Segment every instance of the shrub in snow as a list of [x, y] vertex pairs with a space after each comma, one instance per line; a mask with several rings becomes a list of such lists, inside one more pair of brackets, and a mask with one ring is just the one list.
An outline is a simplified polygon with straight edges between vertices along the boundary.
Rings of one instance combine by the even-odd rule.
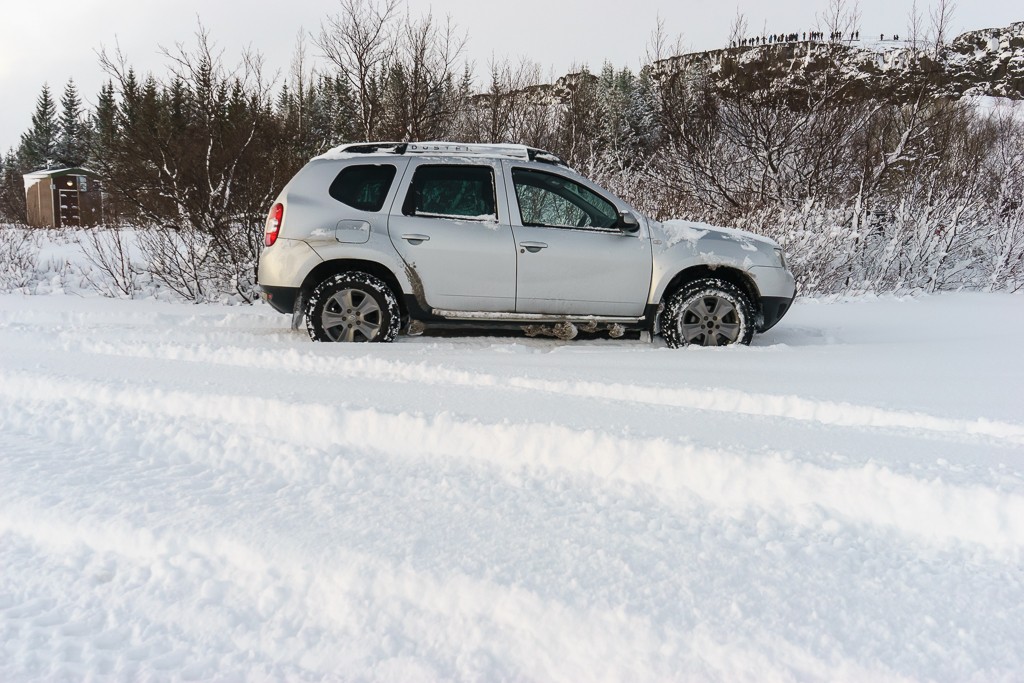
[[113, 227], [108, 229], [80, 230], [75, 232], [75, 239], [86, 261], [92, 267], [83, 269], [83, 276], [93, 289], [106, 296], [114, 298], [122, 297], [133, 298], [142, 288], [141, 278], [145, 269], [145, 263], [141, 261], [135, 232], [126, 228]]
[[32, 281], [36, 279], [39, 267], [39, 238], [32, 230], [23, 227], [13, 226], [0, 226], [0, 291], [10, 291], [27, 287]]

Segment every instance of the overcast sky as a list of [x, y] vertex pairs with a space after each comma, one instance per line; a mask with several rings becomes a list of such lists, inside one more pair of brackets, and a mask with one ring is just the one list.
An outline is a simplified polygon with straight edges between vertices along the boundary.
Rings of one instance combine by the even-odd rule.
[[[118, 42], [137, 71], [163, 74], [165, 62], [158, 48], [192, 40], [198, 17], [232, 64], [247, 45], [262, 53], [271, 70], [287, 71], [298, 33], [317, 31], [324, 17], [337, 11], [337, 0], [249, 0], [245, 2], [181, 0], [159, 2], [132, 0], [51, 0], [43, 4], [2, 0], [0, 48], [0, 153], [16, 143], [27, 128], [42, 84], [47, 82], [58, 99], [68, 78], [74, 78], [83, 97], [91, 104], [104, 79], [94, 51]], [[573, 64], [585, 64], [596, 70], [606, 59], [618, 66], [640, 67], [649, 36], [660, 14], [670, 35], [681, 34], [686, 48], [700, 50], [723, 47], [737, 9], [745, 15], [752, 32], [790, 32], [811, 29], [829, 1], [801, 2], [795, 0], [720, 2], [705, 0], [623, 0], [617, 3], [598, 0], [511, 0], [500, 2], [481, 0], [408, 0], [409, 12], [418, 16], [432, 9], [436, 17], [449, 15], [468, 36], [466, 57], [483, 73], [490, 56], [532, 59], [557, 76], [567, 72]], [[1024, 18], [1019, 0], [962, 1], [954, 16], [954, 35], [966, 30], [1004, 26]], [[862, 35], [905, 33], [910, 0], [860, 0]]]

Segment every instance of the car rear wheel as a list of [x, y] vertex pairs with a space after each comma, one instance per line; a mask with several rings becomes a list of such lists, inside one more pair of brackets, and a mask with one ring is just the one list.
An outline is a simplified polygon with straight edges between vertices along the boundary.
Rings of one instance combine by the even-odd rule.
[[754, 334], [754, 309], [748, 295], [738, 287], [729, 282], [712, 278], [707, 278], [691, 282], [681, 287], [668, 297], [660, 318], [661, 334], [670, 348], [685, 346], [724, 346], [734, 344], [749, 344]]
[[307, 330], [312, 340], [326, 342], [391, 342], [397, 334], [401, 321], [399, 308], [396, 297], [387, 284], [375, 276], [361, 272], [348, 272], [329, 277], [314, 290], [309, 299], [306, 311]]

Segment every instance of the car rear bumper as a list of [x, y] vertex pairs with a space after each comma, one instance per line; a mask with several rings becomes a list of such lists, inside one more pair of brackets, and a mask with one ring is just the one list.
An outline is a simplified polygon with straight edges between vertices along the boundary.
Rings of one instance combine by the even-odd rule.
[[300, 288], [296, 287], [284, 287], [260, 285], [260, 297], [269, 304], [276, 310], [281, 313], [292, 314], [294, 309], [295, 304], [300, 292]]

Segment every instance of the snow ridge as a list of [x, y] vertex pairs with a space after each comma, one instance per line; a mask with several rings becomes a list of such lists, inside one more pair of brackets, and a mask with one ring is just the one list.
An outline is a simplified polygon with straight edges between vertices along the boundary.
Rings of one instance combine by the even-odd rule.
[[[442, 412], [431, 417], [325, 405], [177, 391], [169, 392], [135, 387], [113, 388], [99, 383], [70, 381], [15, 373], [2, 373], [0, 395], [9, 400], [8, 421], [16, 413], [18, 400], [44, 404], [43, 414], [63, 413], [74, 402], [88, 403], [92, 411], [106, 410], [137, 415], [133, 420], [145, 423], [148, 419], [204, 421], [254, 434], [266, 432], [265, 415], [275, 415], [273, 430], [267, 435], [291, 444], [349, 449], [372, 443], [374, 450], [391, 456], [472, 458], [512, 472], [541, 468], [651, 488], [668, 502], [684, 501], [687, 493], [736, 511], [754, 505], [770, 511], [784, 509], [797, 522], [804, 506], [818, 506], [854, 522], [894, 526], [904, 532], [925, 536], [933, 542], [962, 540], [997, 551], [1024, 550], [1024, 495], [999, 494], [983, 487], [961, 487], [899, 475], [876, 463], [836, 470], [795, 463], [777, 452], [755, 457], [723, 450], [695, 447], [681, 440], [624, 438], [545, 423], [479, 424]], [[38, 407], [25, 416], [26, 429], [39, 411]], [[322, 425], [314, 434], [308, 430], [309, 423]]]
[[253, 352], [234, 347], [208, 348], [168, 344], [140, 347], [89, 341], [75, 345], [92, 353], [229, 365], [257, 369], [283, 369], [341, 378], [378, 378], [409, 383], [511, 388], [585, 398], [592, 398], [805, 421], [838, 426], [903, 429], [1007, 440], [1011, 443], [1024, 445], [1024, 425], [980, 418], [971, 420], [944, 418], [917, 412], [898, 411], [841, 402], [811, 400], [795, 396], [717, 389], [711, 392], [705, 389], [580, 381], [552, 381], [513, 376], [505, 378], [487, 373], [456, 371], [422, 362], [410, 363], [370, 357], [335, 359], [319, 359], [311, 366], [309, 358], [298, 352], [280, 353], [275, 351]]

